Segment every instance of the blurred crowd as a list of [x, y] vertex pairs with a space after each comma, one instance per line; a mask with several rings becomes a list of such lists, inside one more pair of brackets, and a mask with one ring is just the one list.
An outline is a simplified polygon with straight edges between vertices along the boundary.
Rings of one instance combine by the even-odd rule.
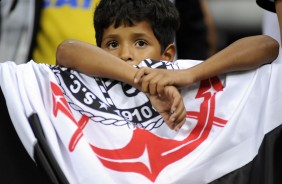
[[[39, 63], [55, 64], [55, 53], [57, 45], [65, 39], [78, 39], [95, 45], [95, 33], [93, 27], [93, 11], [99, 0], [72, 0], [66, 1], [58, 0], [54, 1], [48, 0], [2, 0], [0, 4], [1, 5], [0, 60], [1, 62], [11, 60], [17, 63], [24, 63], [32, 59]], [[222, 0], [191, 0], [187, 1], [179, 0], [172, 0], [175, 4], [180, 13], [181, 25], [179, 30], [176, 35], [177, 57], [180, 59], [192, 59], [203, 60], [220, 50], [241, 37], [258, 34], [262, 34], [262, 20], [263, 12], [255, 3], [255, 1], [243, 0], [236, 1]], [[244, 11], [249, 9], [253, 9], [250, 11]], [[241, 12], [248, 12], [244, 14]]]

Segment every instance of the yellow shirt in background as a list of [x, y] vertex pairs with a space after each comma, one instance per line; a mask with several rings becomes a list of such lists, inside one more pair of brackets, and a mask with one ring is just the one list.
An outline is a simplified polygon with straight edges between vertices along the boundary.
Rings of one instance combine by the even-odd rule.
[[100, 0], [45, 0], [41, 16], [39, 30], [36, 36], [36, 46], [32, 54], [32, 59], [39, 63], [43, 63], [54, 64], [56, 63], [55, 59], [56, 49], [59, 44], [64, 40], [69, 39], [75, 39], [87, 42], [96, 45], [95, 34], [93, 23], [93, 17], [95, 8], [99, 1]]

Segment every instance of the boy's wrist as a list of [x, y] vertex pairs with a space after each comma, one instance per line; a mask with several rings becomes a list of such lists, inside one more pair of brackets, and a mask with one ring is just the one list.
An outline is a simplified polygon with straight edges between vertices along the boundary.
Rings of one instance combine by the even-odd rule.
[[184, 85], [188, 86], [194, 83], [199, 81], [200, 80], [199, 77], [200, 71], [198, 71], [197, 67], [193, 67], [188, 69], [184, 72], [187, 74], [185, 74], [186, 78], [186, 82], [185, 82], [186, 84]]
[[135, 78], [136, 74], [139, 69], [134, 67], [133, 66], [132, 73], [133, 73], [131, 78], [130, 85], [134, 87], [139, 90], [141, 90], [141, 88], [140, 83], [135, 83]]

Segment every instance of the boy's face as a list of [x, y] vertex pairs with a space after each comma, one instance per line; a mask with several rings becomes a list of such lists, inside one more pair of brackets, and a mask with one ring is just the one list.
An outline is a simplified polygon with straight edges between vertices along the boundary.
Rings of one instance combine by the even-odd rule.
[[123, 24], [117, 28], [112, 25], [104, 30], [101, 44], [101, 48], [110, 53], [118, 57], [132, 65], [138, 65], [142, 60], [150, 58], [156, 60], [162, 60], [161, 48], [160, 44], [156, 38], [154, 34], [150, 24], [145, 21], [137, 23], [133, 26], [124, 26]]

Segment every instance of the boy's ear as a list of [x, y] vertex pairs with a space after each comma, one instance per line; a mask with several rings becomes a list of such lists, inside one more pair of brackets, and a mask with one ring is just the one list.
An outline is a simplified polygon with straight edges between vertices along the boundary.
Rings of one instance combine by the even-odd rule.
[[171, 61], [171, 63], [174, 59], [176, 51], [176, 46], [173, 44], [169, 44], [166, 48], [162, 54], [161, 59], [165, 61]]

